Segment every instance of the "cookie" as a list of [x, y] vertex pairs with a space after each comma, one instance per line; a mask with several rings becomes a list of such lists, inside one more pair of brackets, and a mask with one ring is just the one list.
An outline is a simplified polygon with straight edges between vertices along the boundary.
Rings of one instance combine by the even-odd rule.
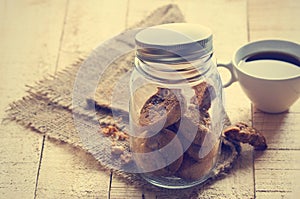
[[256, 129], [247, 125], [246, 123], [240, 122], [236, 124], [225, 129], [223, 133], [226, 138], [232, 140], [239, 142], [245, 143], [249, 143], [251, 145], [256, 149], [254, 150], [265, 150], [267, 147], [267, 145], [265, 137]]
[[193, 87], [195, 94], [196, 95], [192, 97], [190, 103], [198, 106], [199, 110], [203, 111], [207, 111], [211, 106], [211, 100], [215, 98], [216, 94], [213, 87], [207, 83], [205, 82], [203, 82]]
[[187, 139], [190, 143], [193, 143], [201, 146], [203, 142], [206, 135], [210, 133], [210, 128], [209, 130], [210, 122], [210, 118], [208, 113], [206, 112], [200, 112], [197, 108], [196, 106], [189, 106], [184, 115], [181, 119], [179, 123], [178, 121], [176, 124], [178, 131], [180, 137], [181, 135]]
[[158, 88], [158, 91], [146, 101], [140, 112], [139, 123], [142, 126], [156, 126], [161, 127], [159, 130], [171, 125], [177, 122], [181, 117], [182, 111], [185, 111], [186, 102], [179, 89]]
[[193, 142], [187, 150], [186, 153], [195, 160], [198, 161], [202, 161], [202, 159], [210, 153], [210, 151], [214, 149], [214, 146], [216, 142], [218, 142], [217, 138], [213, 134], [209, 133], [205, 139], [201, 146], [196, 144], [193, 144]]
[[132, 149], [134, 153], [141, 153], [133, 155], [136, 163], [136, 164], [141, 170], [141, 172], [149, 172], [155, 175], [160, 176], [170, 176], [174, 174], [178, 170], [181, 165], [183, 158], [183, 150], [180, 142], [175, 133], [167, 129], [165, 129], [154, 135], [147, 131], [142, 133], [140, 138], [133, 138], [132, 143]]
[[200, 160], [198, 161], [194, 160], [193, 158], [186, 154], [184, 156], [183, 162], [181, 166], [177, 172], [176, 173], [177, 176], [185, 180], [199, 180], [208, 174], [214, 166], [215, 164], [219, 148], [219, 141], [208, 154]]

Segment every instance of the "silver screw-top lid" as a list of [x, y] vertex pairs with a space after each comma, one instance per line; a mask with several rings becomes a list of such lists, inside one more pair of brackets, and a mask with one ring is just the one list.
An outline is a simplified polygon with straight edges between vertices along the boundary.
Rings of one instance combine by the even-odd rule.
[[139, 59], [147, 61], [158, 62], [173, 62], [192, 61], [198, 59], [207, 55], [211, 54], [213, 50], [212, 39], [212, 32], [209, 28], [202, 26], [198, 24], [180, 23], [172, 23], [170, 24], [166, 24], [150, 27], [143, 30], [138, 33], [135, 38], [136, 43], [137, 47], [136, 51], [136, 55]]

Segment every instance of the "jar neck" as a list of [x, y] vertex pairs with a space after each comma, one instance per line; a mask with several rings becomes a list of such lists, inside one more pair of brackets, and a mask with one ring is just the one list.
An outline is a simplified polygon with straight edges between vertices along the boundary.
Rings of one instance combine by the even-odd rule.
[[136, 55], [135, 60], [135, 66], [138, 72], [147, 78], [154, 81], [166, 84], [191, 83], [197, 81], [209, 70], [212, 65], [213, 53], [209, 54], [195, 60], [191, 61], [183, 61], [174, 63], [170, 62], [167, 63], [153, 60], [154, 61], [148, 61], [140, 59]]

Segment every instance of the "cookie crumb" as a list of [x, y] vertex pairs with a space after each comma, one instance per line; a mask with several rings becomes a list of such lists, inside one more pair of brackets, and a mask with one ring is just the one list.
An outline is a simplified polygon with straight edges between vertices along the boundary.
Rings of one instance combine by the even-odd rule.
[[123, 146], [121, 146], [113, 145], [111, 148], [111, 152], [113, 155], [117, 155], [118, 156], [124, 153], [125, 149]]
[[107, 137], [111, 137], [117, 140], [122, 141], [126, 140], [129, 137], [127, 133], [119, 130], [115, 125], [108, 125], [100, 128], [102, 129], [100, 130], [103, 134], [103, 135]]
[[133, 159], [131, 154], [129, 153], [123, 154], [125, 153], [121, 154], [121, 156], [120, 156], [122, 164], [128, 164], [133, 162]]

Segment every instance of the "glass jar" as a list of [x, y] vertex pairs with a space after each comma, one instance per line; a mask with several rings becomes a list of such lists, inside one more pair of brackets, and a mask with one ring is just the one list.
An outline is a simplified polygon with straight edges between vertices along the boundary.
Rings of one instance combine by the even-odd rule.
[[210, 29], [196, 24], [178, 23], [171, 23], [147, 28], [139, 32], [136, 36], [136, 56], [134, 62], [135, 67], [130, 79], [130, 146], [135, 163], [142, 177], [149, 182], [160, 187], [171, 188], [187, 188], [202, 183], [212, 175], [212, 171], [216, 164], [220, 151], [220, 138], [223, 127], [224, 112], [222, 96], [223, 92], [221, 80], [216, 67], [215, 59], [213, 55], [212, 36]]

